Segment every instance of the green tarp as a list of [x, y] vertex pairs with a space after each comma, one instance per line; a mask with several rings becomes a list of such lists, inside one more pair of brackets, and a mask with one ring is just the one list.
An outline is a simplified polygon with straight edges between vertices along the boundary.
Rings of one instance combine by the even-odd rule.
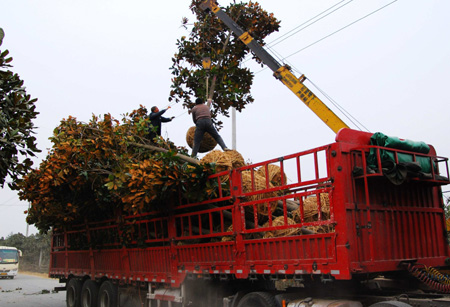
[[[426, 143], [408, 140], [401, 140], [397, 137], [390, 137], [380, 132], [376, 132], [371, 136], [370, 144], [372, 145], [407, 151], [423, 154], [428, 154], [431, 148]], [[416, 162], [420, 165], [422, 173], [431, 173], [431, 162], [429, 158], [420, 156], [416, 156]], [[382, 162], [390, 161], [395, 163], [395, 155], [394, 151], [384, 150], [380, 150], [380, 156]], [[368, 158], [368, 166], [373, 169], [377, 168], [377, 153], [376, 149], [371, 149]], [[398, 163], [412, 163], [414, 158], [412, 154], [398, 153]]]

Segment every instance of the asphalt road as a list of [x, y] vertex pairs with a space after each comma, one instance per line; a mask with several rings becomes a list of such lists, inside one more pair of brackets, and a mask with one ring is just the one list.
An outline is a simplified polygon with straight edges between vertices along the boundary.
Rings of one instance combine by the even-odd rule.
[[58, 279], [52, 279], [29, 275], [20, 274], [13, 279], [0, 279], [0, 306], [5, 307], [9, 306], [16, 307], [66, 307], [65, 297], [66, 293], [67, 292], [63, 291], [56, 293], [52, 292], [54, 288], [64, 286], [63, 284], [60, 284]]

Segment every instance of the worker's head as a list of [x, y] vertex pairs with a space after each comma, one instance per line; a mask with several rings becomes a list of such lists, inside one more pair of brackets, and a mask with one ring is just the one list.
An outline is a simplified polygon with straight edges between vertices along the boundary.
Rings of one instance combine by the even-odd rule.
[[153, 106], [151, 109], [151, 113], [152, 112], [154, 113], [159, 112], [159, 110], [157, 106]]
[[197, 98], [195, 101], [196, 106], [197, 105], [205, 103], [203, 102], [205, 101], [201, 98]]

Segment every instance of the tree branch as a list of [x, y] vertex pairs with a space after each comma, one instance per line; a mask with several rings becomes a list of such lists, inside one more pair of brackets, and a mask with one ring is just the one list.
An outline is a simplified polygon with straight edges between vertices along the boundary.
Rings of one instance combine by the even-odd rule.
[[[155, 151], [162, 152], [168, 152], [168, 150], [163, 148], [157, 147], [158, 146], [147, 145], [131, 142], [129, 144], [134, 146], [144, 148]], [[186, 162], [198, 165], [199, 164], [199, 160], [177, 153], [176, 156], [180, 158], [182, 160]]]

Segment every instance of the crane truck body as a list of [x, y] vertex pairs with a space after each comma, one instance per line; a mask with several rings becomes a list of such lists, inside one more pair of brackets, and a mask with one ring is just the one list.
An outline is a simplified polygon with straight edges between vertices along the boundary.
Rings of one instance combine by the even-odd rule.
[[[450, 263], [450, 255], [441, 187], [449, 183], [448, 159], [437, 155], [432, 145], [426, 152], [374, 142], [373, 134], [352, 130], [330, 110], [303, 83], [305, 77], [296, 78], [287, 67], [278, 63], [212, 1], [206, 1], [201, 5], [215, 14], [267, 65], [274, 71], [274, 76], [280, 80], [337, 134], [334, 143], [217, 173], [209, 177], [210, 185], [218, 187], [215, 194], [206, 201], [168, 204], [173, 209], [170, 213], [153, 211], [127, 217], [94, 222], [53, 230], [49, 276], [65, 284], [60, 290], [66, 290], [67, 307], [103, 306], [213, 306], [234, 307], [383, 306], [450, 306], [450, 280], [434, 268], [446, 268]], [[281, 175], [277, 184], [271, 182], [269, 174], [272, 166], [276, 166]], [[264, 174], [262, 183], [258, 181], [257, 173]], [[125, 243], [124, 232], [128, 235]]]
[[[51, 251], [50, 276], [66, 284], [67, 306], [104, 306], [126, 306], [131, 302], [148, 306], [299, 306], [303, 304], [329, 303], [334, 300], [337, 305], [367, 306], [382, 301], [400, 301], [413, 305], [431, 306], [432, 300], [446, 300], [446, 295], [426, 294], [429, 289], [449, 288], [421, 272], [424, 267], [446, 267], [450, 254], [446, 230], [441, 186], [449, 183], [448, 159], [437, 156], [432, 146], [428, 154], [371, 145], [371, 134], [343, 128], [331, 144], [214, 174], [210, 178], [219, 188], [215, 197], [203, 202], [176, 204], [170, 215], [155, 211], [125, 218], [120, 224], [115, 220], [106, 220], [72, 227], [67, 230], [54, 230]], [[394, 166], [402, 155], [428, 166], [428, 174], [409, 176], [400, 184], [391, 182], [381, 158], [386, 150], [392, 154]], [[270, 165], [277, 165], [286, 176], [277, 187], [266, 180], [262, 187], [257, 188], [255, 173], [260, 169], [267, 173]], [[316, 203], [314, 220], [308, 219], [304, 204], [312, 197]], [[131, 230], [132, 238], [126, 244], [120, 239], [125, 229]], [[251, 176], [251, 188], [244, 188], [244, 175]], [[421, 277], [426, 284], [421, 289], [416, 277]], [[375, 158], [375, 165], [371, 165], [370, 158]], [[438, 288], [431, 288], [435, 281]]]

